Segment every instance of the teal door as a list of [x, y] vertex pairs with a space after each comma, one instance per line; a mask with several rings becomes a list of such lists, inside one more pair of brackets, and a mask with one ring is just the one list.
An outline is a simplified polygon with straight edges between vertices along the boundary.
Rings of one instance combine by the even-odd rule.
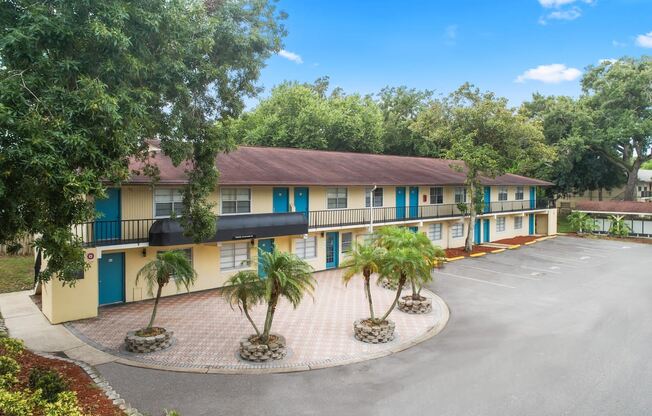
[[535, 209], [536, 207], [536, 187], [532, 186], [534, 187], [530, 187], [530, 209]]
[[309, 189], [306, 187], [294, 187], [294, 196], [295, 212], [303, 212], [307, 218], [309, 211]]
[[488, 219], [484, 219], [483, 222], [483, 242], [490, 242], [490, 220]]
[[490, 204], [491, 198], [491, 187], [489, 186], [485, 186], [484, 189], [484, 212], [486, 213], [491, 212], [491, 202]]
[[329, 269], [338, 267], [339, 255], [338, 242], [339, 236], [339, 232], [327, 232], [326, 235], [326, 268]]
[[288, 188], [273, 188], [273, 213], [284, 213], [289, 211], [289, 192]]
[[95, 240], [105, 240], [120, 239], [121, 235], [121, 193], [119, 188], [109, 188], [107, 191], [107, 199], [95, 199], [95, 209], [98, 214], [98, 218], [95, 222], [94, 227], [94, 236]]
[[99, 261], [99, 274], [98, 278], [99, 290], [99, 304], [102, 305], [124, 302], [124, 253], [103, 253]]
[[419, 187], [409, 187], [409, 218], [417, 218], [418, 216], [419, 193]]
[[[258, 247], [259, 259], [261, 253], [264, 252], [270, 253], [274, 248], [274, 239], [262, 239], [258, 241]], [[258, 272], [259, 276], [264, 277], [266, 276], [262, 266], [262, 262], [260, 260], [258, 263]]]
[[480, 244], [481, 242], [481, 221], [480, 219], [476, 219], [474, 229], [474, 243], [476, 244]]
[[396, 187], [396, 219], [404, 219], [406, 215], [405, 208], [406, 203], [405, 196], [405, 187]]
[[529, 235], [531, 235], [535, 234], [535, 215], [533, 214], [529, 214]]

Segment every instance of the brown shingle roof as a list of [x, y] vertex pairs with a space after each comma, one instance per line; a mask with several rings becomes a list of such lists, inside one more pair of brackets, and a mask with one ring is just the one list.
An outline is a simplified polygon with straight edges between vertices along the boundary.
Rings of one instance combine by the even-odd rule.
[[[227, 185], [358, 185], [464, 185], [465, 174], [452, 168], [450, 164], [462, 162], [450, 160], [430, 158], [341, 152], [286, 148], [241, 146], [236, 150], [226, 154], [219, 154], [216, 161], [220, 175], [219, 184]], [[187, 163], [175, 168], [169, 158], [157, 151], [154, 162], [160, 167], [160, 184], [180, 184], [187, 182]], [[511, 174], [507, 174], [494, 178], [481, 178], [484, 185], [528, 185], [549, 186], [548, 182]], [[142, 176], [133, 176], [129, 183], [149, 183], [149, 178]], [[142, 165], [138, 162], [132, 161], [130, 168], [137, 169]]]
[[617, 213], [621, 213], [652, 214], [652, 202], [620, 201], [578, 201], [576, 204], [576, 210], [583, 211], [594, 212]]

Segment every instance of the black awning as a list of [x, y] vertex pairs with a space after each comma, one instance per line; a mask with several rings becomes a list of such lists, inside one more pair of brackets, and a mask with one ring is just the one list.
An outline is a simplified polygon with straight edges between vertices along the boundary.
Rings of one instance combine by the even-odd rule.
[[[250, 214], [221, 216], [216, 218], [217, 231], [214, 236], [201, 242], [211, 242], [265, 238], [280, 236], [308, 234], [308, 221], [306, 216], [298, 211], [291, 213]], [[166, 218], [155, 221], [149, 231], [149, 246], [164, 246], [188, 244], [194, 244], [193, 238], [184, 235], [184, 229], [178, 220]]]

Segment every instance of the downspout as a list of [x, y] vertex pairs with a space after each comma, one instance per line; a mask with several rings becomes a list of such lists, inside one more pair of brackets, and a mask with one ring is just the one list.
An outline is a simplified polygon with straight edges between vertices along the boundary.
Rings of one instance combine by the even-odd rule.
[[373, 226], [374, 214], [373, 210], [374, 206], [374, 193], [377, 188], [377, 185], [373, 185], [373, 188], [371, 189], [370, 196], [370, 221], [369, 232], [373, 234]]

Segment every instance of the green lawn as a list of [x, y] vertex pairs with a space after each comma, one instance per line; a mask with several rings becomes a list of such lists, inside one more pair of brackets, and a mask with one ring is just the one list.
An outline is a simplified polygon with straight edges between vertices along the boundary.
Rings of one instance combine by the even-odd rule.
[[0, 256], [0, 293], [4, 293], [29, 289], [33, 288], [34, 274], [34, 260], [32, 256]]
[[559, 215], [558, 218], [557, 231], [562, 233], [566, 233], [573, 232], [571, 228], [567, 219], [567, 216], [563, 216]]

